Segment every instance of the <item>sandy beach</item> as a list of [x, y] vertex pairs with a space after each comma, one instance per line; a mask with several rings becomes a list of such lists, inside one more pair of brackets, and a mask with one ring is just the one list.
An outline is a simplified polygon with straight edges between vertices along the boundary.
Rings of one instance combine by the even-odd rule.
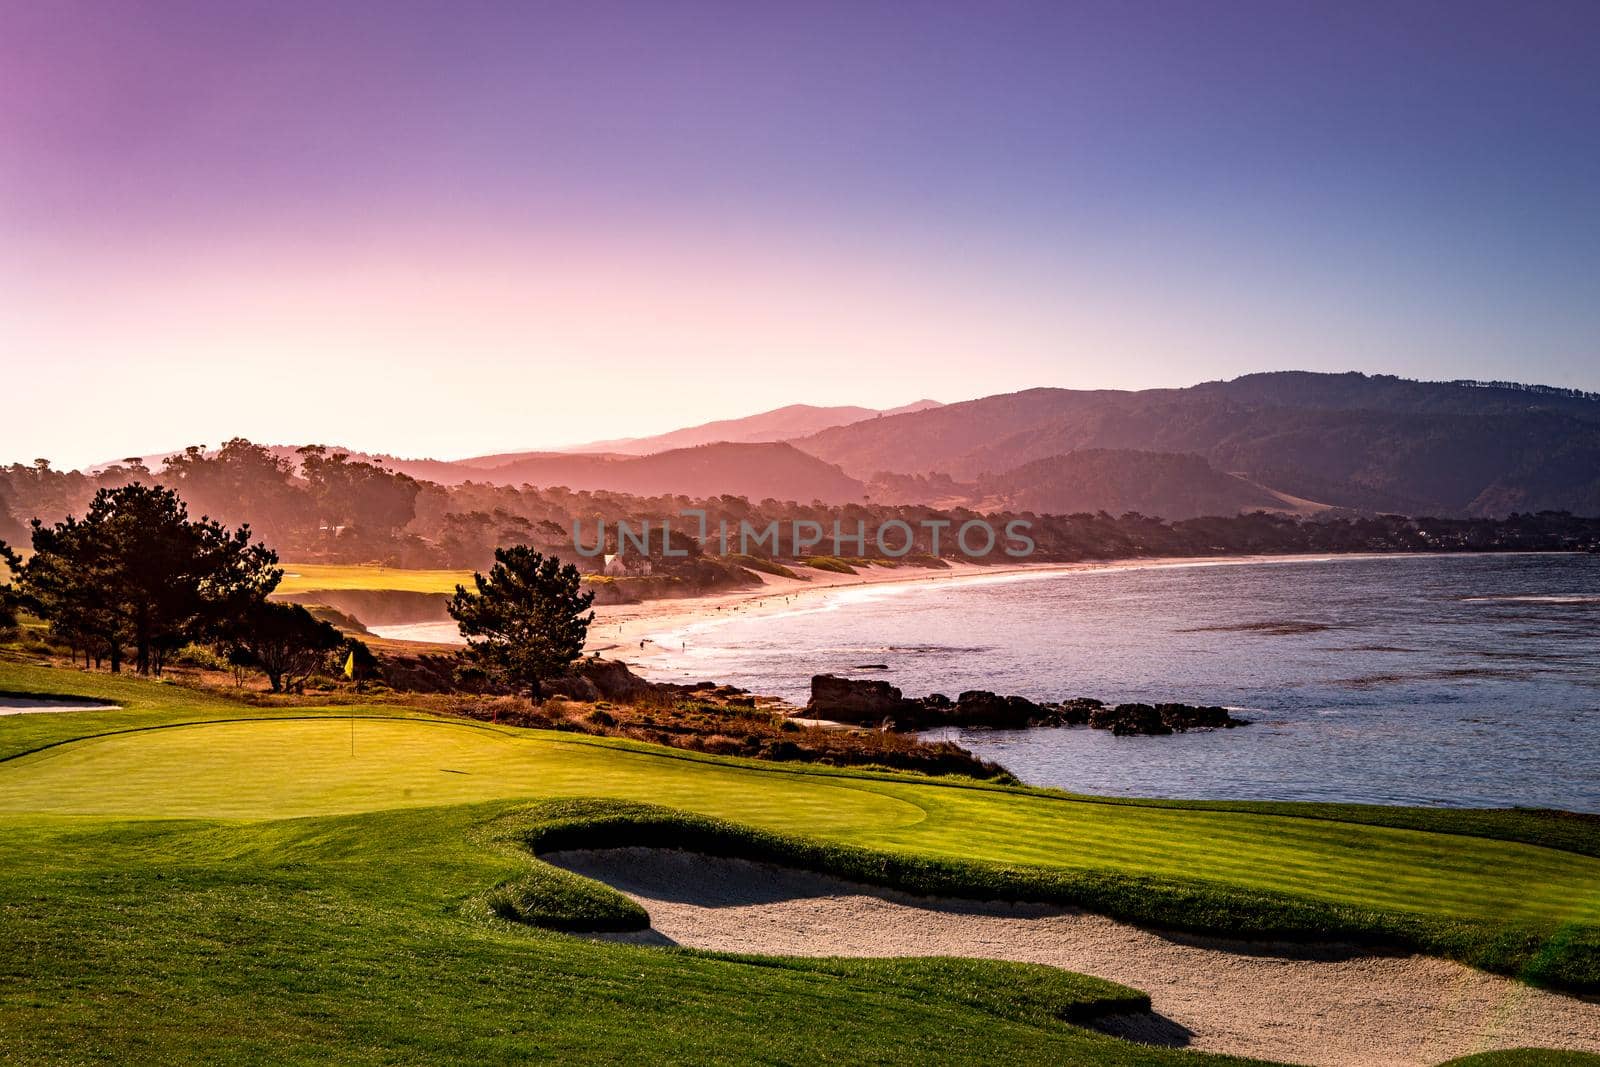
[[794, 566], [800, 580], [761, 574], [763, 586], [700, 597], [647, 601], [643, 603], [597, 607], [587, 649], [648, 669], [653, 661], [692, 641], [695, 633], [729, 619], [755, 617], [816, 608], [825, 603], [862, 595], [890, 595], [897, 588], [1045, 579], [1069, 574], [1146, 569], [1171, 569], [1370, 558], [1367, 554], [1302, 554], [1199, 557], [1152, 557], [1106, 561], [1054, 562], [984, 565], [950, 561], [949, 568], [863, 568], [853, 575]]
[[[648, 669], [653, 661], [664, 657], [669, 649], [691, 643], [695, 632], [733, 618], [748, 618], [816, 608], [831, 600], [846, 600], [853, 595], [888, 595], [897, 588], [1044, 579], [1069, 574], [1114, 571], [1296, 563], [1373, 558], [1368, 553], [1330, 554], [1326, 553], [1189, 557], [1149, 557], [1094, 561], [1021, 563], [986, 565], [952, 561], [944, 568], [866, 566], [849, 575], [792, 564], [796, 578], [757, 573], [762, 585], [702, 596], [651, 600], [629, 604], [597, 606], [586, 649]], [[415, 646], [459, 645], [452, 622], [428, 622], [370, 628], [383, 641]], [[1387, 553], [1388, 558], [1408, 554]]]

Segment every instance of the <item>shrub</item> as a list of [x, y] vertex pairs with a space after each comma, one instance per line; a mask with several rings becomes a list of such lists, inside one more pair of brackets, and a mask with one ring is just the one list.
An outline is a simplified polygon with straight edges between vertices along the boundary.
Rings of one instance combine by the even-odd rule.
[[179, 665], [206, 670], [228, 671], [232, 666], [226, 658], [207, 645], [189, 643], [178, 650], [172, 657], [172, 662]]
[[807, 580], [790, 568], [774, 561], [746, 554], [732, 554], [727, 558], [730, 562], [750, 570], [791, 579]]

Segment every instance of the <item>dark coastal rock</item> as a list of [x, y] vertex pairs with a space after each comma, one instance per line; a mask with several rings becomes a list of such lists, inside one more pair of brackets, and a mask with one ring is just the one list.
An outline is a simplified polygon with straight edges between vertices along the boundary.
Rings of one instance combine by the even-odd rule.
[[1229, 728], [1248, 724], [1247, 720], [1234, 719], [1224, 708], [1213, 706], [1195, 706], [1178, 703], [1165, 703], [1157, 705], [1130, 703], [1090, 710], [1087, 724], [1092, 728], [1111, 730], [1116, 735], [1163, 735], [1195, 729]]
[[1248, 720], [1234, 719], [1225, 708], [1218, 706], [1194, 706], [1178, 703], [1164, 703], [1156, 706], [1164, 722], [1175, 730], [1230, 728], [1248, 724]]
[[593, 702], [604, 699], [598, 687], [588, 678], [578, 674], [569, 674], [547, 680], [542, 684], [543, 696], [548, 697], [562, 697], [570, 700], [584, 702]]
[[1112, 707], [1101, 707], [1090, 712], [1087, 725], [1096, 729], [1107, 729], [1119, 736], [1140, 734], [1151, 735], [1170, 734], [1174, 730], [1163, 722], [1160, 712], [1153, 706], [1146, 704], [1123, 704]]
[[1002, 696], [986, 691], [967, 691], [960, 694], [948, 719], [953, 725], [978, 726], [1002, 729], [1021, 728], [1045, 722], [1048, 718], [1045, 707], [1018, 696]]
[[1087, 725], [1093, 712], [1104, 707], [1104, 703], [1096, 699], [1084, 697], [1076, 697], [1053, 705], [1057, 720], [1056, 725], [1069, 726]]
[[900, 689], [883, 680], [857, 680], [826, 674], [813, 676], [811, 698], [805, 709], [808, 715], [852, 724], [885, 724], [896, 730], [920, 730], [943, 726], [972, 728], [1019, 729], [1036, 726], [1084, 726], [1112, 731], [1116, 735], [1163, 735], [1195, 729], [1229, 728], [1246, 724], [1220, 707], [1167, 703], [1156, 705], [1133, 703], [1110, 706], [1092, 698], [1077, 697], [1058, 703], [1038, 703], [1019, 696], [1005, 696], [982, 690], [963, 691], [955, 701], [938, 692], [922, 698], [905, 698]]
[[915, 710], [915, 703], [905, 699], [900, 689], [883, 680], [856, 680], [823, 673], [812, 678], [810, 699], [805, 710], [811, 716], [849, 723], [877, 723], [889, 719], [898, 720]]
[[573, 665], [570, 675], [588, 682], [598, 694], [599, 698], [614, 702], [627, 702], [647, 694], [654, 688], [652, 684], [632, 673], [624, 662], [590, 657], [581, 660]]

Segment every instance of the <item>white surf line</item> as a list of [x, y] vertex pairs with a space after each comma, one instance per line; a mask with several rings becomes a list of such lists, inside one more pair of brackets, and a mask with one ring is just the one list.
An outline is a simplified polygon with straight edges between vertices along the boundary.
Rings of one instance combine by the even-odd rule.
[[[744, 600], [712, 609], [704, 616], [659, 630], [640, 634], [649, 644], [640, 650], [627, 649], [629, 661], [644, 670], [691, 666], [680, 662], [682, 649], [695, 637], [740, 621], [782, 619], [837, 611], [847, 606], [927, 590], [947, 591], [974, 587], [1117, 573], [1266, 565], [1318, 564], [1354, 560], [1420, 558], [1432, 555], [1427, 553], [1334, 553], [1302, 555], [1188, 558], [1176, 557], [1095, 562], [1036, 564], [1030, 568], [1006, 570], [999, 573], [924, 574], [857, 583], [749, 594]], [[760, 611], [762, 601], [791, 597], [798, 603], [793, 607]], [[755, 611], [742, 611], [743, 607], [757, 607]], [[821, 601], [808, 605], [802, 600]]]
[[1202, 1050], [1331, 1067], [1422, 1067], [1474, 1052], [1521, 1046], [1600, 1052], [1600, 1006], [1421, 955], [1360, 955], [1364, 950], [1169, 938], [1083, 911], [1053, 906], [922, 899], [771, 865], [652, 848], [562, 852], [542, 858], [612, 885], [642, 904], [651, 915], [653, 935], [608, 935], [641, 943], [671, 942], [707, 950], [780, 955], [880, 957], [953, 955], [1045, 964], [1121, 982], [1150, 994], [1155, 1015], [1107, 1020], [1107, 1032]]

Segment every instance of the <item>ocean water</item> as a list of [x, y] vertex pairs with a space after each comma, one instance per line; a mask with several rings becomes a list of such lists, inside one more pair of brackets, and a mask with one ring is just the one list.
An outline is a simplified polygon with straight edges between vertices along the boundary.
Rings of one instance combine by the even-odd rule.
[[645, 670], [657, 680], [714, 679], [803, 702], [813, 673], [886, 678], [910, 695], [980, 689], [1050, 701], [1080, 695], [1116, 702], [1172, 700], [1233, 707], [1254, 725], [1234, 730], [1127, 739], [1085, 728], [933, 731], [1007, 767], [1029, 783], [1107, 795], [1345, 801], [1463, 806], [1547, 806], [1600, 813], [1600, 556], [1555, 554], [1348, 558], [1128, 569], [856, 589], [796, 598], [794, 610], [764, 616], [740, 614], [657, 636]]

